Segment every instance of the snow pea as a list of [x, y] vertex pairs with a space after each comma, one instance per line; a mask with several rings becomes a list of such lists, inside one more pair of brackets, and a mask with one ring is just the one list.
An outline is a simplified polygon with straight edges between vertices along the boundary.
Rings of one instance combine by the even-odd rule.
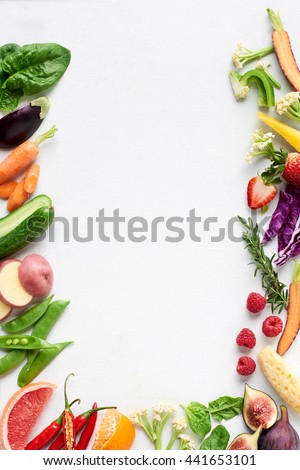
[[1, 326], [5, 331], [12, 334], [29, 329], [33, 325], [43, 316], [47, 309], [53, 297], [53, 295], [46, 299], [30, 308], [30, 309], [26, 311], [10, 321], [3, 324]]
[[18, 386], [22, 387], [28, 384], [54, 360], [64, 349], [72, 343], [71, 341], [69, 342], [55, 343], [55, 349], [47, 349], [42, 350], [37, 354], [29, 368], [26, 363], [21, 370], [18, 376]]
[[[32, 335], [41, 339], [46, 339], [49, 333], [58, 319], [65, 310], [70, 303], [70, 301], [56, 300], [50, 304], [44, 315], [36, 322], [34, 326], [32, 331]], [[34, 360], [38, 353], [38, 351], [28, 351], [28, 357], [27, 368], [29, 369]]]
[[14, 369], [19, 365], [22, 363], [26, 356], [26, 350], [14, 350], [10, 351], [2, 357], [0, 359], [0, 376], [1, 376], [9, 372]]
[[0, 338], [0, 349], [19, 349], [23, 350], [42, 349], [55, 348], [55, 346], [40, 338], [28, 335], [2, 335]]

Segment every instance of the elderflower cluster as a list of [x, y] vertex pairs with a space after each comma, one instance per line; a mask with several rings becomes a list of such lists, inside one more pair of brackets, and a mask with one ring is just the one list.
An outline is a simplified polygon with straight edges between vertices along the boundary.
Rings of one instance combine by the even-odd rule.
[[182, 431], [182, 430], [187, 428], [187, 422], [183, 419], [176, 419], [172, 421], [172, 426], [173, 430], [178, 431], [176, 432]]
[[297, 120], [300, 120], [300, 92], [292, 92], [288, 93], [279, 100], [277, 102], [275, 107], [276, 111], [279, 115], [287, 115], [287, 116]]
[[176, 407], [175, 407], [172, 405], [164, 403], [161, 403], [152, 407], [154, 412], [153, 417], [153, 421], [161, 421], [163, 415], [164, 416], [169, 416], [176, 412]]
[[275, 135], [270, 132], [264, 133], [263, 129], [259, 129], [254, 132], [251, 137], [252, 146], [249, 151], [246, 155], [246, 160], [250, 161], [251, 159], [260, 155], [264, 155], [272, 153], [274, 149], [272, 140], [275, 138]]
[[133, 424], [140, 425], [143, 418], [147, 416], [149, 410], [145, 408], [146, 409], [140, 409], [135, 411], [130, 414], [130, 420]]
[[196, 443], [189, 435], [185, 434], [179, 434], [178, 438], [180, 439], [180, 444], [179, 449], [182, 450], [194, 450], [196, 447]]

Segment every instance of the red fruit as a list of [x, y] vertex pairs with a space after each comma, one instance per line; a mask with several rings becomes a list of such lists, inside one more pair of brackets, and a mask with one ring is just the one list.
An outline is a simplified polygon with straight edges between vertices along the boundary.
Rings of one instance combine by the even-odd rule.
[[247, 328], [243, 328], [238, 335], [236, 339], [236, 342], [238, 346], [242, 347], [246, 347], [250, 349], [252, 349], [256, 344], [256, 338], [254, 334], [251, 330]]
[[262, 330], [264, 334], [268, 337], [275, 337], [280, 333], [281, 333], [283, 327], [283, 323], [281, 319], [279, 317], [275, 316], [268, 316], [264, 321], [262, 325]]
[[297, 188], [300, 188], [300, 154], [295, 152], [293, 153], [289, 153], [287, 157], [284, 170], [282, 175], [285, 180], [292, 185]]
[[261, 295], [261, 294], [253, 292], [251, 292], [248, 297], [247, 300], [247, 309], [252, 313], [257, 313], [261, 311], [265, 308], [267, 302], [266, 298]]
[[254, 360], [251, 357], [247, 356], [241, 356], [238, 361], [238, 363], [236, 369], [237, 373], [241, 375], [246, 376], [250, 375], [254, 372], [256, 368], [256, 364]]
[[266, 205], [276, 196], [277, 190], [276, 186], [272, 184], [266, 185], [263, 180], [261, 176], [256, 176], [251, 179], [248, 184], [247, 190], [247, 194], [248, 206], [252, 209], [257, 209], [262, 207]]

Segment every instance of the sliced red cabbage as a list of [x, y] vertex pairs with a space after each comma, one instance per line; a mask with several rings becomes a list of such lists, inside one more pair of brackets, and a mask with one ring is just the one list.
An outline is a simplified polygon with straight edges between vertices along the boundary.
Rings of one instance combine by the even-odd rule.
[[300, 213], [300, 205], [295, 205], [294, 207], [294, 203], [293, 203], [290, 209], [290, 211], [287, 218], [285, 222], [281, 228], [278, 233], [278, 255], [280, 256], [289, 243], [293, 235]]
[[291, 258], [299, 255], [300, 253], [300, 228], [297, 228], [297, 230], [295, 230], [289, 243], [285, 248], [285, 249], [280, 252], [277, 259], [273, 262], [277, 265], [280, 266], [282, 265]]
[[294, 199], [293, 195], [281, 191], [280, 194], [278, 203], [276, 208], [272, 216], [270, 221], [268, 230], [266, 231], [262, 240], [262, 244], [266, 244], [278, 235], [281, 229], [284, 225], [289, 217]]

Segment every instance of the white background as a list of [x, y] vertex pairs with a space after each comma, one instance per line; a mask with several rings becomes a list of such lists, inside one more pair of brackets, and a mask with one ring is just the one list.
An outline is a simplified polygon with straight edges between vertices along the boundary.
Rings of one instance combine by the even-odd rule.
[[[220, 226], [226, 226], [229, 219], [237, 215], [249, 216], [245, 195], [247, 182], [261, 167], [257, 164], [249, 166], [243, 157], [250, 146], [250, 135], [261, 124], [256, 121], [257, 97], [255, 88], [245, 103], [236, 103], [228, 79], [231, 55], [240, 40], [254, 50], [270, 44], [272, 30], [265, 8], [280, 9], [286, 28], [290, 34], [296, 57], [300, 57], [299, 28], [300, 3], [257, 0], [242, 2], [238, 0], [216, 1], [179, 0], [49, 1], [4, 1], [0, 2], [2, 43], [56, 42], [72, 49], [72, 62], [65, 76], [49, 94], [52, 108], [39, 131], [46, 131], [54, 122], [59, 128], [57, 135], [40, 148], [41, 177], [38, 192], [52, 196], [58, 217], [79, 218], [81, 235], [85, 234], [88, 217], [95, 217], [103, 207], [109, 216], [116, 207], [128, 219], [139, 214], [151, 222], [154, 217], [186, 216], [193, 207], [200, 217], [218, 217]], [[249, 291], [261, 290], [259, 278], [253, 279], [253, 268], [242, 245], [226, 239], [220, 243], [211, 243], [209, 234], [200, 229], [202, 243], [195, 243], [186, 238], [182, 243], [165, 243], [165, 230], [161, 227], [159, 243], [101, 242], [95, 230], [94, 241], [89, 243], [64, 242], [61, 225], [57, 224], [55, 243], [44, 242], [23, 252], [21, 256], [35, 252], [45, 255], [54, 266], [56, 298], [70, 299], [72, 304], [48, 337], [52, 342], [74, 339], [74, 344], [66, 350], [37, 379], [57, 383], [58, 389], [35, 429], [34, 434], [59, 415], [63, 407], [63, 380], [69, 372], [76, 374], [69, 384], [69, 398], [82, 397], [78, 412], [88, 409], [96, 399], [100, 405], [118, 405], [118, 409], [127, 414], [138, 407], [150, 407], [163, 400], [176, 405], [197, 401], [205, 404], [221, 395], [242, 396], [244, 380], [235, 373], [239, 351], [234, 341], [241, 327], [251, 327], [257, 335], [258, 345], [251, 354], [254, 359], [261, 348], [268, 343], [276, 347], [276, 341], [268, 341], [261, 332], [261, 322], [271, 313], [268, 308], [257, 318], [251, 318], [244, 306]], [[0, 409], [17, 388], [17, 371], [1, 379]], [[265, 390], [281, 403], [258, 369], [248, 381], [251, 386]], [[298, 339], [285, 357], [290, 364], [300, 371]], [[274, 56], [270, 56], [273, 74], [284, 86], [278, 97], [289, 90]], [[245, 430], [241, 417], [227, 423], [232, 436]], [[150, 442], [138, 431], [134, 449], [151, 448]], [[293, 262], [279, 270], [283, 281], [290, 283]], [[300, 431], [300, 419], [291, 413], [292, 424]], [[275, 241], [268, 250], [271, 255], [276, 249]], [[5, 203], [0, 212], [5, 215]]]

